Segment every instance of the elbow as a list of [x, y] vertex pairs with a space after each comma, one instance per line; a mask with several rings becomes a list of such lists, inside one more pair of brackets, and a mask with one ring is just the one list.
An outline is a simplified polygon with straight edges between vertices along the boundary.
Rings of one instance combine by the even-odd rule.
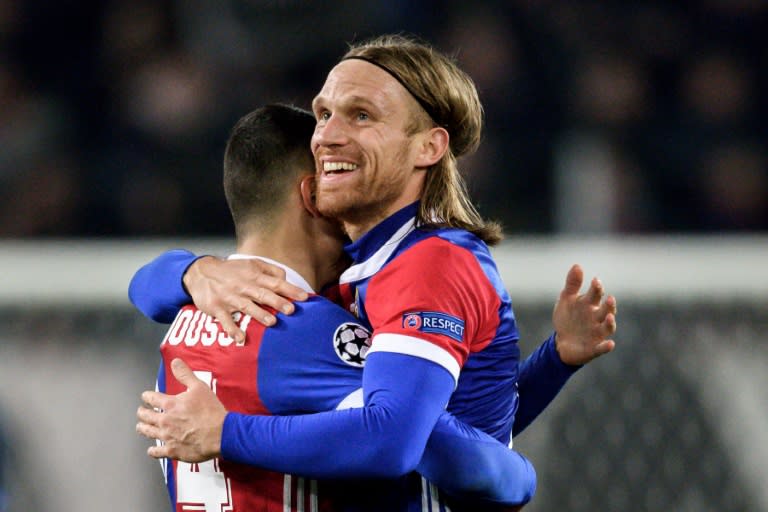
[[147, 300], [143, 300], [143, 297], [129, 294], [130, 301], [138, 311], [146, 317], [156, 322], [167, 324], [171, 323], [175, 317], [175, 312], [170, 312], [159, 307], [154, 307], [149, 304]]
[[376, 478], [395, 479], [401, 477], [415, 471], [423, 453], [425, 443], [419, 446], [419, 443], [411, 442], [405, 442], [401, 439], [396, 440], [392, 438], [391, 442], [381, 443], [372, 459]]
[[415, 471], [417, 464], [410, 460], [403, 458], [393, 457], [391, 453], [375, 462], [376, 466], [374, 478], [391, 479], [397, 479]]
[[138, 311], [155, 322], [169, 324], [175, 319], [178, 309], [164, 308], [155, 304], [147, 294], [142, 292], [140, 285], [135, 285], [133, 279], [129, 285], [128, 293], [128, 297], [131, 303]]
[[131, 304], [145, 316], [157, 322], [161, 322], [160, 313], [154, 310], [149, 303], [145, 293], [143, 291], [142, 283], [138, 282], [137, 277], [141, 272], [141, 271], [129, 282], [128, 293], [128, 297]]
[[157, 307], [153, 309], [146, 308], [145, 310], [141, 310], [147, 317], [156, 322], [166, 324], [171, 324], [174, 320], [178, 312], [178, 308], [167, 308]]
[[525, 470], [522, 476], [518, 493], [511, 497], [511, 501], [517, 504], [522, 505], [527, 504], [534, 497], [537, 486], [537, 477], [536, 472], [532, 464], [526, 459], [524, 459], [525, 465]]
[[138, 294], [137, 290], [138, 286], [135, 282], [135, 275], [129, 283], [128, 292], [128, 296], [129, 300], [134, 306], [138, 308], [137, 300]]
[[535, 494], [537, 486], [537, 475], [534, 467], [528, 459], [516, 452], [512, 452], [520, 459], [521, 463], [519, 470], [510, 472], [504, 471], [500, 467], [495, 475], [489, 475], [489, 479], [492, 483], [490, 487], [479, 492], [486, 496], [490, 496], [493, 502], [500, 503], [511, 506], [519, 506], [524, 505], [531, 501]]
[[497, 466], [490, 464], [487, 473], [475, 471], [470, 474], [465, 475], [464, 489], [461, 493], [471, 496], [476, 496], [488, 499], [492, 502], [509, 506], [519, 506], [527, 504], [535, 495], [537, 484], [537, 476], [534, 467], [530, 461], [516, 452], [512, 453], [519, 458], [521, 463], [516, 471], [507, 471], [503, 465]]

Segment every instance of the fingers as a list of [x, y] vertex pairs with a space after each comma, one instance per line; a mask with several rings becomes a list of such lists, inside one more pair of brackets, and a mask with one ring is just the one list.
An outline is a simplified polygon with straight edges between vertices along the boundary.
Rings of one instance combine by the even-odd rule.
[[262, 274], [273, 276], [281, 280], [285, 280], [286, 276], [285, 270], [281, 267], [259, 259], [253, 259], [248, 262], [255, 268], [257, 273]]
[[137, 417], [140, 421], [140, 424], [146, 425], [149, 427], [156, 428], [159, 424], [161, 412], [148, 407], [140, 406], [137, 411]]
[[307, 291], [276, 278], [263, 276], [258, 280], [264, 285], [242, 290], [242, 296], [247, 299], [233, 307], [233, 311], [239, 311], [250, 316], [267, 327], [275, 324], [277, 320], [274, 314], [268, 311], [267, 308], [289, 315], [296, 311], [292, 300], [304, 301], [308, 298]]
[[148, 455], [155, 458], [176, 457], [171, 446], [165, 443], [166, 440], [161, 425], [162, 413], [153, 409], [141, 406], [137, 411], [137, 417], [139, 421], [136, 425], [135, 429], [137, 433], [149, 439], [163, 441], [163, 444], [149, 447], [147, 451]]
[[267, 326], [275, 325], [277, 319], [269, 309], [291, 315], [295, 309], [293, 302], [306, 300], [309, 295], [305, 290], [289, 283], [285, 280], [285, 272], [283, 268], [258, 259], [250, 259], [220, 260], [216, 258], [208, 257], [199, 259], [189, 267], [184, 277], [184, 283], [195, 303], [201, 310], [215, 317], [221, 323], [227, 334], [238, 342], [242, 342], [244, 334], [231, 317], [233, 313], [240, 312]]
[[[139, 420], [135, 428], [137, 433], [149, 439], [162, 440], [162, 432], [159, 426], [160, 417], [161, 413], [146, 407], [139, 407], [137, 414]], [[164, 454], [158, 454], [159, 456], [164, 457]], [[149, 454], [154, 457], [155, 455]]]
[[[179, 459], [182, 454], [179, 447], [179, 443], [175, 440], [166, 418], [166, 413], [146, 406], [140, 406], [137, 411], [138, 422], [135, 427], [137, 433], [149, 439], [161, 441], [159, 445], [147, 448], [147, 454], [154, 458], [168, 458]], [[173, 374], [179, 377], [178, 372], [185, 379], [184, 372], [190, 370], [179, 358], [172, 363]], [[166, 396], [161, 393], [145, 392], [141, 397], [146, 401], [152, 401], [160, 395]], [[193, 374], [189, 371], [190, 375], [194, 378]]]
[[[245, 338], [245, 334], [238, 326], [234, 320], [231, 313], [220, 307], [212, 311], [212, 316], [217, 319], [228, 336], [232, 338], [236, 343], [240, 344], [244, 342]], [[258, 316], [251, 318], [259, 318]]]
[[205, 385], [201, 380], [196, 377], [188, 365], [180, 358], [174, 358], [171, 363], [171, 369], [174, 376], [180, 383], [188, 388], [198, 383]]
[[[240, 344], [244, 339], [244, 334], [231, 317], [232, 313], [239, 312], [249, 316], [265, 326], [273, 326], [277, 321], [275, 314], [269, 309], [289, 315], [295, 311], [294, 301], [302, 301], [308, 299], [308, 293], [302, 289], [287, 282], [282, 277], [263, 273], [250, 275], [250, 279], [216, 292], [208, 300], [216, 305], [216, 311], [214, 317], [218, 319], [229, 336]], [[274, 267], [264, 262], [259, 262], [269, 269]]]
[[606, 327], [607, 335], [611, 335], [615, 333], [617, 329], [616, 319], [614, 314], [611, 313], [606, 316], [604, 323]]
[[147, 454], [152, 457], [157, 459], [164, 458], [176, 458], [170, 449], [168, 445], [163, 444], [159, 445], [150, 446], [147, 450]]
[[[247, 307], [253, 304], [257, 306], [261, 306], [268, 307], [286, 314], [292, 314], [295, 308], [293, 303], [279, 294], [279, 292], [273, 291], [272, 288], [280, 289], [279, 281], [275, 280], [269, 283], [268, 287], [258, 287], [251, 290], [244, 290], [243, 294], [249, 299], [250, 304], [242, 304], [243, 307]], [[252, 318], [259, 318], [258, 315]], [[247, 314], [247, 311], [241, 311]]]
[[610, 339], [609, 340], [605, 340], [597, 345], [594, 350], [594, 357], [598, 357], [614, 350], [615, 346], [614, 340]]
[[[301, 288], [288, 282], [285, 277], [285, 271], [281, 268], [259, 260], [254, 260], [264, 272], [261, 274], [257, 274], [259, 277], [259, 284], [267, 290], [287, 299], [302, 301], [308, 298], [307, 292]], [[272, 304], [261, 303], [274, 307], [278, 310], [284, 310], [280, 307], [276, 307]], [[286, 303], [291, 304], [287, 300]]]
[[285, 269], [261, 260], [255, 259], [247, 261], [251, 266], [250, 273], [255, 279], [253, 291], [248, 295], [258, 304], [271, 307], [279, 311], [289, 314], [293, 311], [292, 300], [304, 301], [308, 298], [307, 292], [301, 288], [289, 283], [286, 279]]
[[161, 437], [161, 433], [160, 429], [156, 426], [149, 424], [150, 423], [139, 422], [136, 426], [136, 432], [147, 438], [152, 439], [159, 440]]
[[142, 401], [149, 406], [157, 409], [164, 410], [168, 409], [173, 399], [168, 395], [159, 392], [153, 391], [144, 391], [141, 396]]
[[[139, 422], [136, 426], [136, 432], [149, 439], [164, 441], [161, 436], [161, 430], [155, 426], [147, 423]], [[163, 443], [151, 446], [147, 450], [148, 455], [154, 458], [164, 458], [166, 457], [173, 458], [175, 454], [174, 454], [170, 445]]]
[[615, 316], [617, 312], [617, 303], [615, 297], [610, 295], [605, 298], [602, 304], [600, 304], [596, 312], [596, 318], [598, 322], [604, 322], [606, 318], [609, 314]]
[[590, 286], [585, 296], [585, 300], [589, 303], [595, 306], [599, 305], [603, 297], [604, 293], [604, 289], [602, 283], [599, 279], [595, 277], [591, 280]]
[[[292, 314], [295, 308], [291, 302], [268, 290], [260, 288], [255, 292], [249, 294], [241, 299], [238, 304], [230, 307], [232, 313], [239, 312], [249, 316], [260, 323], [268, 327], [274, 325], [277, 321], [276, 315], [264, 308], [269, 307], [287, 314]], [[231, 333], [228, 329], [227, 332], [236, 342], [241, 342], [245, 335], [239, 336], [242, 332], [233, 320], [230, 325], [234, 326]]]
[[215, 305], [211, 304], [208, 305], [198, 304], [199, 308], [204, 311], [210, 311], [210, 315], [214, 317], [221, 325], [225, 332], [237, 343], [242, 343], [245, 339], [245, 332], [238, 326], [239, 316], [236, 322], [235, 313], [241, 313], [248, 316], [253, 319], [266, 326], [270, 326], [276, 324], [276, 317], [271, 313], [265, 310], [247, 298], [241, 298], [238, 296], [231, 301], [227, 302], [219, 298], [216, 299]]
[[583, 283], [583, 276], [584, 276], [582, 268], [578, 264], [574, 264], [569, 270], [566, 277], [565, 285], [561, 293], [561, 299], [570, 296], [577, 295], [579, 292]]

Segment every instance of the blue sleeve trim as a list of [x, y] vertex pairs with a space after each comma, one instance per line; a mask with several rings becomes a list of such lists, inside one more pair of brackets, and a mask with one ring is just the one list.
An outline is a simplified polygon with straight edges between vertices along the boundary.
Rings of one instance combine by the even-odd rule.
[[165, 252], [147, 264], [140, 268], [132, 278], [129, 286], [128, 295], [131, 302], [141, 313], [155, 321], [163, 323], [171, 323], [181, 307], [192, 302], [192, 298], [185, 289], [182, 281], [184, 274], [190, 265], [202, 256], [197, 256], [192, 252], [180, 249], [176, 249]]

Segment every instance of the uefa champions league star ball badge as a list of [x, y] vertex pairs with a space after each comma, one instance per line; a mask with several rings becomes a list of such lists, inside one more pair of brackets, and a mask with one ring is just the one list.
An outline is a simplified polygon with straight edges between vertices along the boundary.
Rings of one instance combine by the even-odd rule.
[[357, 367], [361, 367], [364, 365], [366, 356], [371, 344], [371, 336], [369, 331], [359, 324], [349, 322], [345, 322], [336, 329], [333, 339], [334, 346], [334, 350], [341, 360], [350, 365]]

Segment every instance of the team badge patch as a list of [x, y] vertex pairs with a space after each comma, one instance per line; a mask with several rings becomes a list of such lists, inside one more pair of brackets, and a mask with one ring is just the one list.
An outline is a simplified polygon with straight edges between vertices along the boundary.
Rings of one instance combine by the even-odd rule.
[[357, 367], [363, 367], [366, 359], [367, 353], [371, 345], [371, 336], [369, 331], [361, 325], [349, 322], [345, 322], [338, 327], [334, 334], [334, 350], [341, 360], [350, 365]]
[[411, 312], [403, 315], [402, 326], [404, 329], [417, 330], [423, 332], [441, 334], [449, 337], [461, 343], [463, 340], [463, 336], [465, 324], [464, 321], [454, 316], [439, 312]]

